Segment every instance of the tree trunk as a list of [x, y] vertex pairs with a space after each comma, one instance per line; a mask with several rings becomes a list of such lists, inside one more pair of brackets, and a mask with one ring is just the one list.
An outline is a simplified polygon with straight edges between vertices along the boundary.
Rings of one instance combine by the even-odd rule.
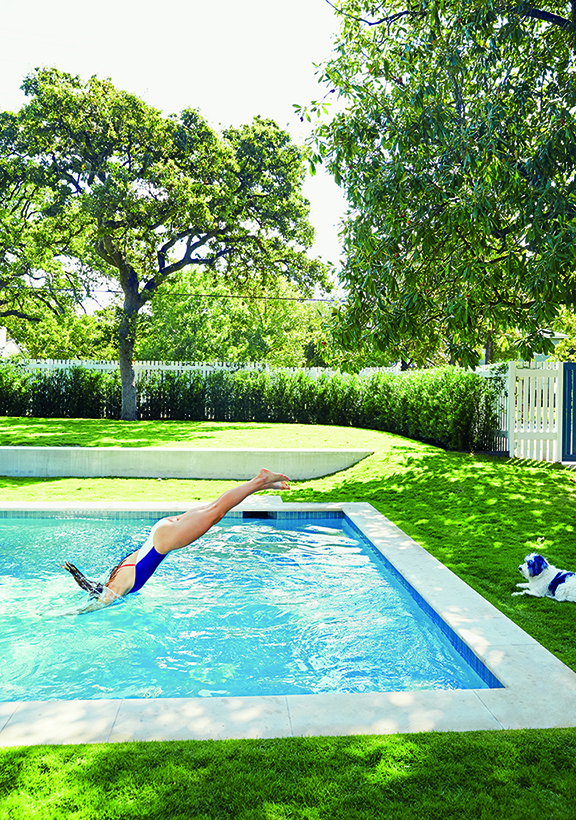
[[135, 377], [133, 362], [138, 313], [144, 304], [151, 298], [154, 288], [155, 280], [148, 284], [143, 294], [139, 294], [139, 278], [134, 268], [127, 262], [121, 249], [110, 236], [105, 233], [95, 242], [95, 250], [104, 261], [117, 269], [120, 283], [125, 296], [122, 312], [122, 316], [118, 330], [119, 342], [119, 360], [121, 380], [121, 420], [137, 421], [137, 397]]
[[493, 352], [493, 347], [492, 334], [488, 334], [486, 339], [485, 348], [485, 355], [484, 357], [486, 366], [492, 362]]
[[133, 421], [137, 420], [137, 394], [133, 361], [135, 338], [136, 315], [130, 317], [124, 314], [119, 331], [119, 359], [121, 379], [121, 398], [122, 402], [121, 415], [121, 420]]

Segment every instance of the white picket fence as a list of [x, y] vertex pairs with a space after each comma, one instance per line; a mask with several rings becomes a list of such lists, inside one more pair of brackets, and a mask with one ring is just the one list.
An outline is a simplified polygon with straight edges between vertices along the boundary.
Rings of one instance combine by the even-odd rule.
[[509, 363], [508, 382], [508, 429], [509, 451], [511, 456], [550, 462], [562, 461], [563, 374], [563, 363], [550, 361]]
[[[507, 453], [511, 456], [542, 461], [559, 462], [563, 460], [563, 421], [564, 363], [545, 360], [528, 362], [509, 362], [506, 384], [498, 399], [497, 410], [500, 428], [494, 439], [494, 452]], [[482, 366], [476, 371], [486, 377], [494, 376], [489, 366]]]
[[[317, 378], [320, 374], [331, 375], [337, 371], [326, 368], [277, 367], [261, 363], [199, 362], [184, 363], [180, 362], [137, 361], [133, 364], [136, 377], [142, 374], [162, 371], [183, 372], [197, 371], [203, 375], [220, 370], [236, 371], [241, 370], [266, 371], [272, 369], [278, 369], [294, 372], [303, 370], [312, 377]], [[114, 372], [119, 369], [119, 361], [81, 360], [24, 359], [22, 365], [25, 370], [32, 371], [39, 370], [50, 371], [81, 366], [89, 369]], [[395, 373], [399, 372], [399, 365], [387, 368], [365, 368], [358, 375], [369, 375], [375, 372], [388, 372]]]
[[[551, 462], [562, 461], [563, 371], [563, 364], [558, 362], [543, 361], [539, 362], [509, 362], [508, 367], [507, 387], [500, 396], [497, 409], [500, 421], [500, 429], [496, 434], [493, 447], [495, 452], [508, 452], [510, 456]], [[263, 363], [197, 362], [188, 363], [176, 362], [140, 361], [134, 363], [134, 370], [137, 377], [143, 374], [161, 371], [188, 372], [195, 371], [205, 374], [221, 370], [235, 371], [241, 369], [257, 371], [271, 369]], [[23, 366], [28, 370], [46, 370], [67, 369], [78, 366], [105, 371], [116, 371], [119, 366], [117, 361], [84, 360], [26, 360]], [[316, 378], [321, 374], [330, 375], [336, 371], [325, 368], [307, 368], [306, 372]], [[359, 375], [368, 375], [374, 372], [400, 372], [398, 367], [386, 368], [366, 368]], [[484, 376], [489, 377], [493, 374], [487, 366], [477, 369]], [[303, 368], [282, 368], [284, 370], [297, 371]]]
[[[165, 371], [182, 372], [200, 371], [203, 375], [220, 370], [228, 370], [232, 371], [240, 369], [260, 370], [265, 369], [261, 364], [255, 363], [238, 364], [223, 362], [193, 362], [189, 363], [175, 362], [145, 361], [137, 361], [133, 364], [136, 377], [145, 373]], [[119, 361], [99, 360], [65, 360], [43, 359], [28, 359], [23, 362], [24, 369], [31, 371], [39, 370], [43, 371], [66, 370], [78, 366], [94, 370], [113, 372], [119, 370]]]

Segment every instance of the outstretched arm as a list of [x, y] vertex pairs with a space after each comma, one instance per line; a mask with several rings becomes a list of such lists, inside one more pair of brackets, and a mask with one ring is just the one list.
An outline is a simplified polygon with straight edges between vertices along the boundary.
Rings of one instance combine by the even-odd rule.
[[77, 614], [81, 614], [94, 611], [99, 610], [117, 601], [122, 596], [120, 596], [107, 587], [104, 587], [103, 592], [96, 598], [92, 599], [84, 606], [77, 610]]

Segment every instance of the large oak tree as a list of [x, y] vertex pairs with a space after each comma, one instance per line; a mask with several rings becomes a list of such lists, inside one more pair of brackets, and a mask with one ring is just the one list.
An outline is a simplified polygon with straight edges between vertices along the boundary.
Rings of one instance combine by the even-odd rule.
[[305, 254], [314, 236], [308, 219], [309, 207], [301, 192], [305, 172], [301, 152], [273, 121], [256, 118], [250, 125], [228, 129], [218, 136], [197, 111], [189, 108], [177, 116], [165, 116], [135, 96], [115, 88], [111, 81], [93, 77], [86, 81], [54, 69], [42, 69], [29, 76], [22, 85], [30, 100], [18, 113], [13, 151], [43, 171], [45, 184], [55, 198], [45, 216], [60, 231], [75, 225], [80, 238], [67, 249], [68, 258], [119, 283], [124, 294], [118, 327], [123, 419], [137, 418], [133, 358], [139, 313], [166, 280], [193, 266], [207, 267], [241, 287], [243, 282], [281, 274], [305, 290], [326, 279], [325, 267]]
[[[333, 54], [320, 71], [328, 89], [343, 101], [337, 114], [318, 123], [316, 161], [324, 161], [347, 193], [351, 207], [342, 230], [348, 257], [341, 277], [349, 296], [339, 316], [340, 340], [354, 348], [370, 340], [394, 357], [422, 362], [440, 349], [453, 361], [474, 366], [481, 348], [489, 350], [501, 334], [517, 341], [515, 352], [524, 356], [552, 345], [540, 331], [551, 326], [561, 306], [576, 303], [576, 75], [575, 71], [576, 3], [548, 0], [538, 3], [477, 0], [340, 0], [333, 4], [341, 20], [341, 32]], [[324, 103], [312, 105], [319, 113]]]

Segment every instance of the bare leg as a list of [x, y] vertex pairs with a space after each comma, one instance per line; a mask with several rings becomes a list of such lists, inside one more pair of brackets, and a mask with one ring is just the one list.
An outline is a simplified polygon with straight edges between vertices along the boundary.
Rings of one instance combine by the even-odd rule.
[[227, 491], [215, 501], [203, 506], [199, 509], [191, 510], [174, 519], [166, 519], [156, 530], [154, 534], [154, 547], [161, 554], [184, 547], [203, 535], [229, 511], [254, 492], [270, 489], [289, 489], [289, 481], [286, 476], [263, 469], [256, 477], [246, 483]]

